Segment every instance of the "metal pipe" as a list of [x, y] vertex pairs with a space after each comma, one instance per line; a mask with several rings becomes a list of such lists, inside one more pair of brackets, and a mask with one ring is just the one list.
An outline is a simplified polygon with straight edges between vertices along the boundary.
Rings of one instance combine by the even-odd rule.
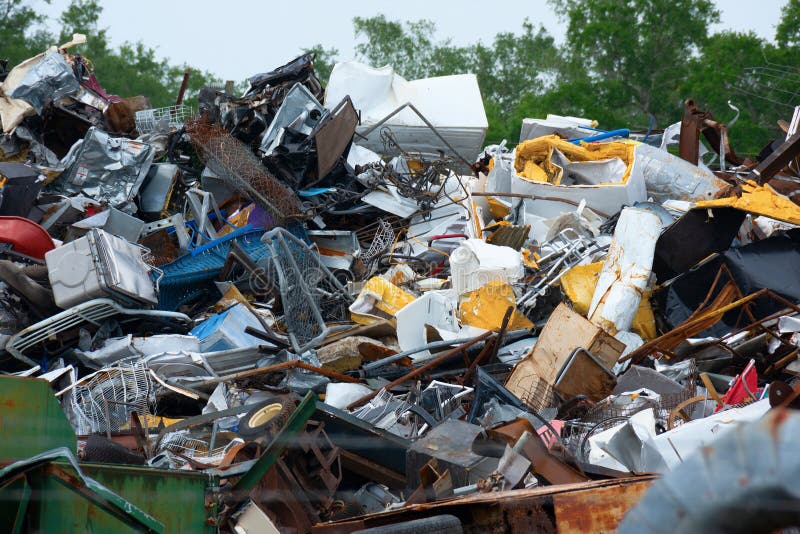
[[332, 371], [322, 368], [313, 366], [304, 362], [297, 360], [291, 360], [286, 362], [244, 371], [223, 376], [212, 378], [196, 384], [195, 387], [205, 387], [228, 381], [251, 377], [281, 370], [294, 368], [298, 368], [314, 372], [326, 377], [340, 381], [350, 383], [360, 383], [360, 381], [351, 377]]
[[[487, 331], [479, 336], [463, 344], [458, 346], [418, 368], [384, 386], [387, 391], [406, 381], [411, 379], [439, 365], [445, 361], [457, 355], [469, 347], [494, 335], [493, 331]], [[347, 410], [351, 410], [367, 402], [376, 396], [380, 390], [376, 390], [364, 396], [347, 406]]]
[[[452, 340], [436, 341], [374, 361], [363, 365], [360, 376], [367, 377], [374, 376], [370, 372], [383, 367], [411, 355], [427, 350], [441, 348], [469, 342], [475, 338], [461, 338]], [[509, 341], [524, 337], [529, 334], [529, 330], [525, 329], [521, 329], [508, 332], [505, 335], [505, 339]]]

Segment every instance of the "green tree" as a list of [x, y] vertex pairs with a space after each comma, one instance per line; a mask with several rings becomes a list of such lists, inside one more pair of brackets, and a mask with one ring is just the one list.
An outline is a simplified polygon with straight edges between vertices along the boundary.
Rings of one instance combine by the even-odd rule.
[[439, 49], [446, 49], [451, 52], [450, 40], [438, 43], [434, 41], [435, 25], [432, 21], [424, 20], [403, 23], [388, 20], [383, 14], [371, 18], [354, 17], [353, 22], [355, 37], [363, 40], [356, 45], [356, 52], [359, 57], [374, 67], [391, 66], [398, 72], [410, 79], [427, 78], [437, 67], [433, 59]]
[[318, 78], [322, 81], [323, 85], [327, 85], [332, 69], [336, 62], [336, 57], [339, 53], [338, 49], [334, 48], [325, 48], [322, 44], [317, 44], [309, 48], [304, 48], [303, 53], [314, 53], [314, 69]]
[[572, 0], [560, 1], [550, 0], [550, 5], [568, 22], [567, 33], [568, 56], [572, 65], [569, 74], [589, 77], [593, 86], [597, 112], [602, 108], [615, 109], [614, 120], [620, 125], [647, 127], [653, 117], [661, 125], [677, 116], [681, 97], [675, 90], [688, 73], [688, 60], [707, 41], [709, 25], [719, 21], [719, 14], [711, 0]]
[[800, 0], [790, 0], [782, 7], [781, 20], [776, 29], [776, 33], [775, 40], [780, 47], [796, 47], [800, 46]]
[[41, 4], [50, 4], [49, 0], [41, 2], [26, 0], [0, 0], [0, 59], [8, 61], [9, 68], [30, 57], [43, 51], [52, 39], [43, 26], [46, 17], [40, 13]]
[[[111, 47], [107, 33], [107, 29], [98, 27], [99, 19], [102, 9], [99, 0], [73, 0], [59, 18], [61, 25], [61, 39], [66, 40], [74, 33], [83, 33], [87, 35], [87, 43], [72, 50], [82, 54], [91, 61], [99, 81], [108, 92], [123, 97], [141, 95], [148, 97], [154, 107], [164, 107], [175, 103], [180, 85], [187, 65], [171, 65], [167, 59], [158, 59], [156, 50], [139, 41], [135, 43], [125, 42], [116, 50]], [[217, 81], [213, 75], [193, 68], [185, 101], [191, 105], [195, 103], [196, 92], [204, 86]]]
[[763, 92], [765, 88], [752, 82], [752, 68], [762, 66], [768, 56], [776, 60], [775, 47], [752, 32], [744, 33], [726, 31], [712, 35], [702, 47], [699, 54], [689, 62], [689, 74], [677, 86], [682, 98], [693, 98], [701, 109], [707, 109], [713, 113], [716, 120], [727, 124], [737, 113], [728, 107], [728, 101], [739, 109], [741, 114], [729, 131], [731, 145], [739, 155], [755, 155], [771, 138], [778, 134], [777, 119], [784, 118], [786, 112], [791, 113], [791, 105], [782, 110], [779, 105], [765, 101]]

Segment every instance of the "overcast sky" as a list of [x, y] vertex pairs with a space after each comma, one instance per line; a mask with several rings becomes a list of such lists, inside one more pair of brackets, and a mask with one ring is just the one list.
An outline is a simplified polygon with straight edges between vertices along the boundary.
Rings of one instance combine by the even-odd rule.
[[[488, 42], [497, 33], [503, 31], [517, 32], [526, 16], [537, 26], [540, 22], [560, 42], [564, 40], [565, 27], [551, 11], [545, 0], [518, 0], [514, 2], [497, 2], [470, 0], [306, 0], [281, 1], [233, 0], [137, 0], [133, 2], [106, 0], [99, 25], [107, 29], [113, 44], [141, 40], [175, 63], [186, 63], [211, 72], [223, 79], [242, 80], [254, 74], [272, 69], [297, 56], [303, 47], [310, 47], [317, 43], [340, 50], [339, 59], [352, 59], [355, 41], [351, 20], [356, 16], [372, 16], [382, 13], [392, 20], [416, 20], [422, 18], [433, 20], [437, 24], [439, 38], [451, 38], [455, 44], [468, 44], [480, 39]], [[760, 36], [772, 39], [780, 16], [780, 8], [787, 0], [717, 0], [722, 22], [711, 30], [729, 29], [739, 31], [752, 30]], [[49, 6], [40, 0], [32, 0], [52, 18], [51, 27], [56, 28], [56, 20], [70, 0], [53, 0]]]

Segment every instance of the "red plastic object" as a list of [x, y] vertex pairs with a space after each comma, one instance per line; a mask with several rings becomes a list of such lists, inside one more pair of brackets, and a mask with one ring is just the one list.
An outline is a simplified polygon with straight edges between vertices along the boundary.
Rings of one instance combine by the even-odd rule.
[[718, 411], [723, 407], [738, 404], [752, 397], [758, 398], [758, 379], [757, 372], [755, 368], [755, 362], [752, 358], [741, 374], [732, 381], [731, 386], [722, 398], [722, 406], [718, 406], [716, 411]]
[[43, 260], [45, 253], [55, 248], [52, 238], [46, 230], [36, 223], [23, 217], [13, 216], [0, 216], [0, 243], [11, 243], [13, 251], [24, 255]]

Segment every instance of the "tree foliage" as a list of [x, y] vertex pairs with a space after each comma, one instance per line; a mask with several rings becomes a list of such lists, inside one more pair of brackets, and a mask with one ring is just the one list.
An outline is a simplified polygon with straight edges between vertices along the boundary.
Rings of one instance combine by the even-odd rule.
[[34, 49], [36, 54], [48, 44], [49, 36], [43, 28], [45, 17], [38, 12], [38, 8], [48, 4], [50, 0], [44, 0], [39, 2], [28, 0], [0, 0], [0, 59], [8, 60], [10, 67], [30, 57]]
[[660, 118], [666, 118], [682, 99], [676, 92], [677, 85], [689, 74], [689, 58], [706, 42], [709, 24], [719, 21], [719, 14], [711, 0], [578, 0], [558, 1], [550, 0], [550, 5], [568, 20], [567, 33], [567, 57], [571, 63], [582, 65], [586, 74], [597, 88], [596, 94], [600, 100], [617, 104], [617, 120], [636, 126], [648, 126], [651, 117], [658, 123]]
[[317, 76], [325, 86], [330, 76], [330, 74], [335, 64], [335, 59], [339, 52], [337, 48], [325, 48], [322, 44], [317, 44], [312, 47], [303, 49], [303, 53], [314, 53], [314, 69]]
[[[710, 35], [709, 28], [720, 19], [713, 0], [550, 0], [550, 5], [567, 24], [566, 43], [560, 48], [544, 28], [524, 19], [518, 31], [497, 33], [494, 37], [462, 45], [439, 37], [433, 20], [393, 21], [382, 15], [353, 19], [357, 58], [376, 67], [390, 65], [407, 80], [468, 72], [477, 75], [489, 123], [487, 144], [506, 139], [512, 145], [517, 141], [523, 117], [542, 117], [550, 113], [593, 118], [606, 129], [662, 127], [681, 119], [683, 101], [690, 97], [724, 123], [735, 117], [727, 101], [741, 109], [740, 117], [730, 130], [731, 143], [738, 153], [753, 154], [778, 134], [777, 119], [788, 120], [800, 97], [800, 0], [786, 0], [773, 43], [750, 33], [723, 31]], [[187, 65], [176, 65], [161, 57], [157, 50], [140, 42], [112, 46], [106, 29], [99, 27], [100, 0], [73, 0], [58, 19], [61, 30], [59, 36], [48, 33], [42, 13], [49, 0], [0, 0], [0, 59], [8, 59], [11, 66], [44, 50], [47, 46], [67, 41], [74, 32], [87, 33], [88, 43], [72, 50], [93, 61], [99, 80], [108, 91], [122, 96], [147, 95], [155, 107], [173, 104]], [[323, 82], [327, 82], [339, 51], [317, 44], [303, 51], [315, 53], [315, 69]], [[216, 80], [212, 74], [193, 69], [188, 94]]]
[[[58, 18], [60, 29], [59, 35], [51, 35], [43, 27], [44, 17], [37, 12], [36, 7], [22, 0], [0, 0], [0, 12], [7, 15], [0, 23], [0, 59], [9, 58], [9, 67], [43, 51], [50, 45], [64, 43], [71, 39], [73, 33], [87, 34], [87, 43], [74, 47], [69, 51], [82, 55], [91, 61], [100, 82], [108, 93], [124, 96], [144, 95], [148, 97], [154, 107], [174, 105], [187, 65], [172, 65], [167, 59], [158, 59], [156, 50], [140, 42], [123, 44], [115, 49], [110, 44], [107, 30], [99, 27], [98, 22], [102, 9], [99, 0], [73, 0]], [[191, 102], [192, 96], [202, 87], [218, 80], [208, 73], [193, 68], [188, 87], [187, 96]]]

